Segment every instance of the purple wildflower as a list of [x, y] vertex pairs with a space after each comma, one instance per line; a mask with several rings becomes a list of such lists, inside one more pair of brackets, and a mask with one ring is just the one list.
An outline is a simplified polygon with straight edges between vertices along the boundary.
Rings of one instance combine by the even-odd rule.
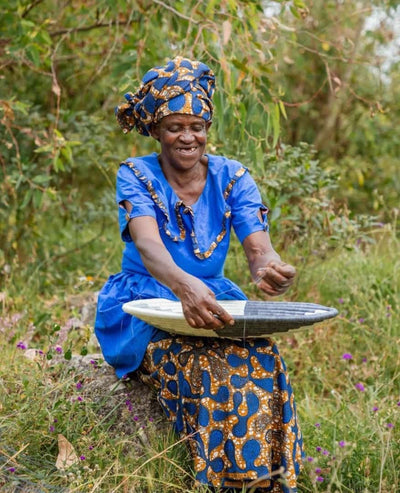
[[84, 399], [80, 396], [78, 396], [77, 399], [77, 401], [82, 402], [83, 400]]
[[[149, 417], [149, 421], [152, 422], [154, 421], [154, 418], [153, 417]], [[397, 404], [400, 405], [400, 403]]]
[[319, 446], [317, 446], [316, 449], [317, 452], [321, 452], [322, 450], [323, 449]]
[[394, 428], [394, 424], [392, 423], [387, 423], [386, 427], [390, 429]]
[[129, 412], [132, 412], [133, 408], [131, 401], [128, 398], [125, 402], [125, 403], [127, 407]]
[[319, 475], [320, 476], [317, 476], [316, 480], [319, 482], [323, 482], [324, 480], [324, 478], [323, 477]]
[[362, 392], [366, 391], [365, 390], [365, 389], [364, 385], [360, 382], [356, 384], [355, 387], [358, 390]]
[[23, 350], [27, 349], [27, 348], [26, 344], [22, 341], [19, 341], [16, 347]]
[[81, 455], [80, 458], [80, 460], [84, 461], [85, 459], [86, 461], [86, 457], [83, 455]]
[[346, 442], [343, 440], [341, 441], [339, 441], [339, 446], [342, 448], [346, 446]]
[[138, 421], [139, 419], [140, 418], [136, 415], [133, 417], [134, 421]]
[[82, 388], [82, 383], [80, 382], [79, 381], [76, 385], [76, 389], [78, 390]]
[[398, 401], [397, 404], [398, 407], [400, 407], [400, 401]]
[[329, 450], [328, 452], [325, 448], [322, 453], [324, 456], [328, 456], [329, 454]]
[[380, 408], [376, 406], [375, 405], [372, 409], [373, 412], [377, 412], [379, 409]]
[[62, 354], [63, 351], [61, 346], [57, 345], [55, 348], [55, 350], [58, 354]]
[[342, 359], [347, 360], [351, 360], [353, 358], [351, 353], [345, 353], [342, 355]]
[[315, 473], [318, 474], [320, 474], [322, 472], [321, 467], [320, 469], [319, 467], [315, 469]]
[[94, 448], [93, 444], [92, 446], [91, 444], [88, 448], [90, 449], [88, 450], [93, 450]]
[[321, 426], [319, 422], [317, 422], [316, 424], [315, 422], [315, 427], [317, 428], [321, 428], [319, 427]]
[[343, 298], [339, 298], [338, 301], [338, 303], [343, 304], [344, 303], [344, 299]]
[[307, 459], [308, 462], [313, 462], [314, 460], [314, 458], [310, 456], [308, 456]]
[[361, 316], [358, 320], [358, 322], [362, 324], [363, 322], [364, 324], [365, 319], [362, 317]]
[[16, 469], [15, 467], [12, 467], [8, 468], [8, 471], [12, 473], [13, 473], [17, 470]]
[[49, 428], [49, 430], [51, 433], [55, 431], [55, 427], [52, 425], [50, 425]]

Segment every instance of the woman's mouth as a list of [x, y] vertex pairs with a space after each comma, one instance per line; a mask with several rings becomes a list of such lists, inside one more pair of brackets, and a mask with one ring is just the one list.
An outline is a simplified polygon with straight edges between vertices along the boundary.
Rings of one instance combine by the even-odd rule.
[[182, 148], [177, 148], [177, 151], [183, 154], [191, 154], [197, 151], [197, 147], [190, 147], [184, 148], [180, 147]]

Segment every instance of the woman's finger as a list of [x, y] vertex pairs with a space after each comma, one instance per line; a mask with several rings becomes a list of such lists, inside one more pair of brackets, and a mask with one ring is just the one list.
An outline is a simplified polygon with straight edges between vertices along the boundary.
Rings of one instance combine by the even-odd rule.
[[281, 264], [276, 264], [274, 267], [276, 271], [277, 271], [286, 278], [290, 279], [294, 278], [296, 274], [296, 270], [292, 265], [285, 263], [279, 263]]
[[273, 266], [268, 266], [259, 270], [257, 273], [258, 276], [265, 281], [271, 283], [272, 286], [277, 287], [285, 286], [289, 287], [291, 280], [279, 273]]
[[234, 320], [231, 314], [230, 314], [220, 305], [216, 303], [211, 310], [214, 318], [222, 322], [222, 325], [232, 325], [234, 324]]

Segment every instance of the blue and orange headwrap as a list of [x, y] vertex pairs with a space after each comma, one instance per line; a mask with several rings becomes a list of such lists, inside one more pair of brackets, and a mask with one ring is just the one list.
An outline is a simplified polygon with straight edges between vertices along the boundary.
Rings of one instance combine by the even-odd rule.
[[128, 92], [125, 96], [127, 102], [116, 107], [115, 112], [118, 122], [125, 134], [135, 128], [141, 135], [150, 136], [150, 126], [157, 123], [164, 117], [174, 113], [194, 115], [202, 118], [207, 121], [211, 121], [213, 112], [212, 98], [215, 86], [215, 75], [206, 64], [181, 57], [177, 57], [163, 66], [154, 68], [148, 71], [143, 78], [141, 86], [135, 94]]

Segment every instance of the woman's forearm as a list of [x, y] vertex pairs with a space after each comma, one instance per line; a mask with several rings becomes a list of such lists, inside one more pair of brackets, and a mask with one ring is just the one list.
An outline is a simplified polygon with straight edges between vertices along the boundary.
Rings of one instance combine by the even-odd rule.
[[258, 232], [249, 236], [244, 240], [243, 245], [246, 254], [251, 275], [255, 279], [257, 278], [259, 269], [262, 269], [271, 262], [280, 262], [281, 260], [280, 256], [273, 248], [268, 235], [263, 232]]
[[171, 289], [177, 297], [181, 298], [183, 292], [189, 285], [191, 276], [183, 270], [175, 263], [170, 254], [163, 244], [148, 238], [139, 237], [135, 242], [135, 245], [139, 252], [144, 265], [151, 275], [161, 283], [165, 285]]

